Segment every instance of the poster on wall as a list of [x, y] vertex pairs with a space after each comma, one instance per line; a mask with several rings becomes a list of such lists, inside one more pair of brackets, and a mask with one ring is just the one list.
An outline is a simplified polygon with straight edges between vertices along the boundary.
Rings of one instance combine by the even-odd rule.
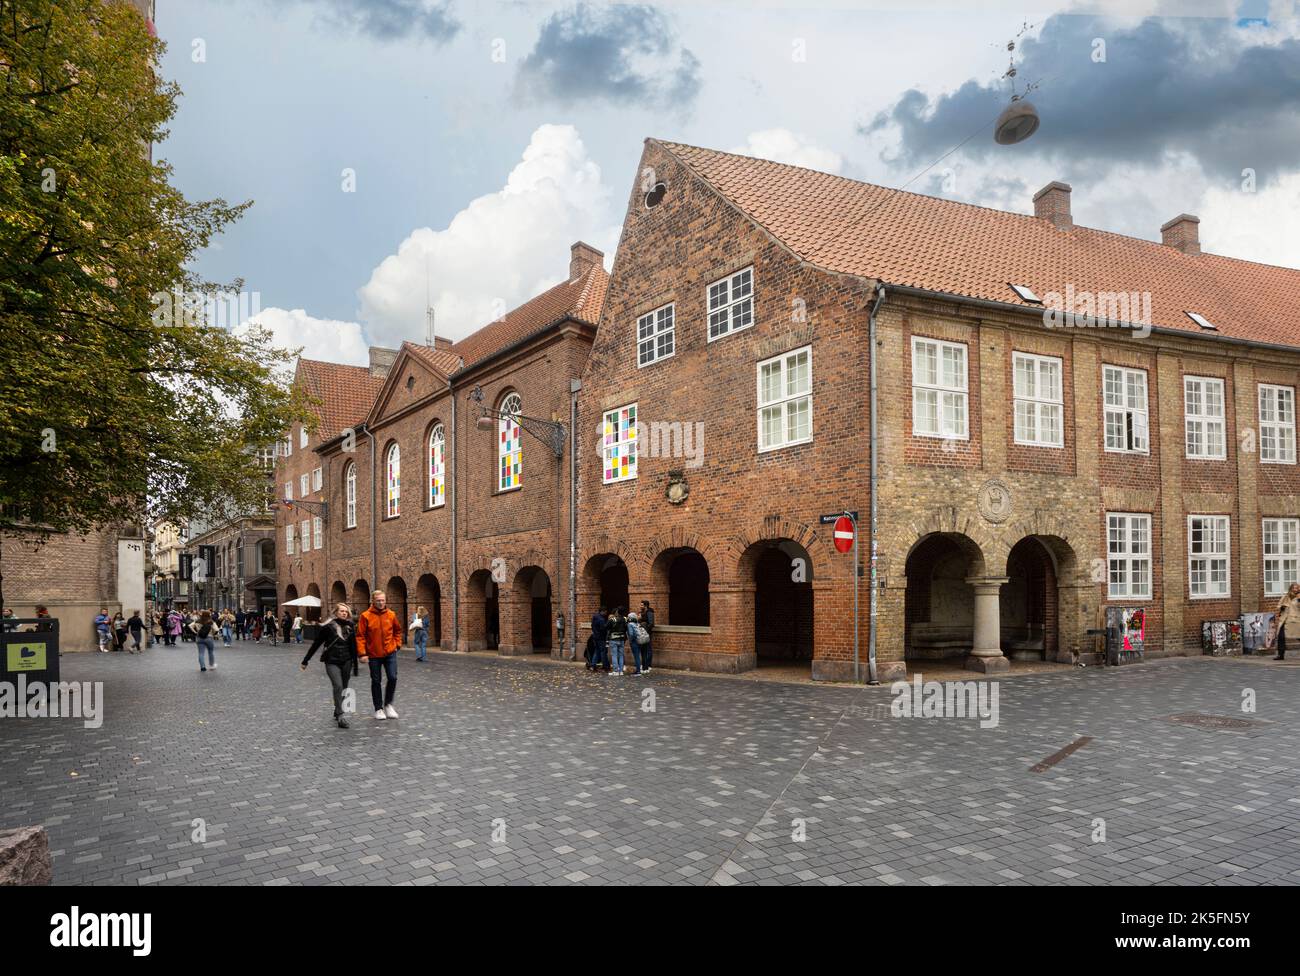
[[1224, 620], [1202, 621], [1202, 643], [1203, 653], [1215, 656], [1223, 656], [1242, 653], [1243, 643], [1241, 620]]
[[1107, 660], [1109, 664], [1122, 664], [1142, 660], [1145, 646], [1145, 609], [1140, 607], [1112, 607], [1105, 608], [1105, 615], [1107, 650]]
[[1272, 612], [1244, 613], [1241, 618], [1243, 653], [1248, 654], [1264, 653], [1271, 650], [1276, 640], [1276, 614]]

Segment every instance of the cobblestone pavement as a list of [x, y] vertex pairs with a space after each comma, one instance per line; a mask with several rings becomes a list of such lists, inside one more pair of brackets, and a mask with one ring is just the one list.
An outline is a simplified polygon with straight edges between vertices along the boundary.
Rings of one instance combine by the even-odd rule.
[[[334, 728], [323, 667], [298, 670], [301, 647], [218, 649], [219, 671], [200, 674], [190, 646], [149, 650], [144, 656], [69, 655], [62, 658], [63, 680], [104, 681], [107, 701], [101, 729], [70, 719], [0, 719], [0, 827], [40, 822], [49, 828], [57, 884], [178, 884], [468, 883], [1293, 884], [1300, 882], [1300, 665], [1183, 658], [1122, 668], [1027, 675], [999, 682], [999, 726], [983, 730], [975, 719], [887, 718], [888, 690], [746, 682], [664, 672], [640, 679], [593, 676], [578, 667], [477, 655], [431, 655], [427, 664], [401, 659], [398, 721], [374, 722], [364, 672], [353, 729]], [[1248, 728], [1204, 728], [1167, 719], [1189, 713], [1253, 719]], [[1030, 768], [1082, 736], [1093, 739], [1042, 773]], [[1257, 713], [1242, 715], [1245, 690], [1256, 694]], [[206, 823], [206, 842], [193, 840], [195, 819]], [[642, 710], [645, 689], [655, 691], [654, 712]]]

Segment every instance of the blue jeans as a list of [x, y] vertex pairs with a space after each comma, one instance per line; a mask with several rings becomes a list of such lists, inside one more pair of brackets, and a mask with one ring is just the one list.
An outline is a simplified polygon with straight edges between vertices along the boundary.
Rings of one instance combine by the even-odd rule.
[[618, 673], [622, 673], [625, 665], [624, 656], [624, 639], [611, 637], [608, 642], [608, 655], [613, 672]]
[[204, 665], [203, 653], [206, 646], [208, 658], [208, 666], [214, 665], [214, 639], [210, 636], [206, 638], [197, 638], [196, 643], [199, 662], [201, 669]]
[[232, 638], [232, 628], [228, 625], [224, 625], [221, 632], [224, 646], [230, 646]]
[[637, 674], [643, 670], [643, 648], [635, 639], [631, 639], [630, 643]]
[[[393, 653], [383, 658], [377, 659], [371, 658], [368, 662], [370, 674], [372, 698], [375, 710], [380, 710], [385, 706], [393, 703], [397, 681], [397, 654]], [[386, 687], [381, 687], [381, 678], [387, 673]]]
[[414, 633], [414, 644], [416, 652], [416, 659], [420, 661], [426, 660], [427, 642], [427, 634], [425, 629], [422, 627], [416, 629]]

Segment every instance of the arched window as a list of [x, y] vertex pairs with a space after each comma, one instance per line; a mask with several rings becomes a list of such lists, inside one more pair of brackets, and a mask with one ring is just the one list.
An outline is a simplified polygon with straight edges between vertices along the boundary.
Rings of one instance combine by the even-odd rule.
[[391, 518], [400, 515], [400, 447], [396, 442], [389, 446], [386, 456], [386, 482], [387, 496], [386, 517]]
[[521, 462], [522, 458], [521, 429], [517, 418], [522, 413], [522, 401], [518, 394], [511, 393], [502, 402], [499, 412], [499, 446], [498, 491], [512, 490], [521, 487]]
[[430, 433], [429, 446], [429, 507], [441, 507], [445, 501], [445, 432], [443, 424], [436, 424]]
[[357, 487], [355, 463], [349, 462], [346, 469], [345, 480], [345, 528], [355, 528], [357, 524]]

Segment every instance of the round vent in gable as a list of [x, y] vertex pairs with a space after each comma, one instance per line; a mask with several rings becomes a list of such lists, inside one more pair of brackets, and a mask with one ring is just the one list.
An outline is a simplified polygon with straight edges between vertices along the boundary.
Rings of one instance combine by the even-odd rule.
[[647, 209], [657, 207], [666, 195], [667, 187], [664, 182], [659, 182], [646, 194], [644, 202]]

